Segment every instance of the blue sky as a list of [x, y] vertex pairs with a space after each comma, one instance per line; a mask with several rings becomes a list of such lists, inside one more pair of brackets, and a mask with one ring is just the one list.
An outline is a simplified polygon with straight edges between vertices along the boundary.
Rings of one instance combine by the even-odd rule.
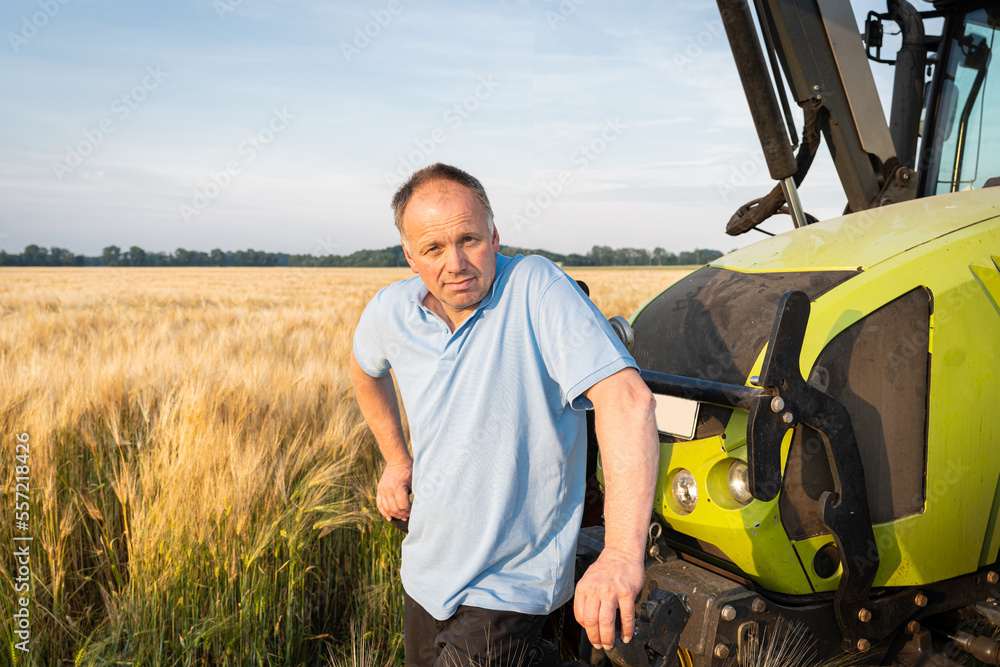
[[[440, 159], [462, 167], [485, 182], [504, 244], [583, 253], [595, 244], [685, 250], [701, 247], [727, 251], [762, 238], [755, 232], [733, 239], [722, 231], [735, 208], [771, 187], [714, 2], [559, 0], [366, 0], [354, 2], [307, 0], [186, 0], [131, 2], [108, 0], [7, 0], [0, 9], [0, 84], [0, 249], [18, 253], [31, 242], [95, 256], [106, 244], [160, 251], [252, 248], [295, 253], [336, 254], [397, 244], [388, 203], [400, 175]], [[824, 148], [801, 193], [805, 208], [822, 219], [842, 211], [844, 199]], [[877, 71], [876, 80], [887, 101], [891, 73]], [[775, 232], [790, 227], [786, 219], [767, 224]]]

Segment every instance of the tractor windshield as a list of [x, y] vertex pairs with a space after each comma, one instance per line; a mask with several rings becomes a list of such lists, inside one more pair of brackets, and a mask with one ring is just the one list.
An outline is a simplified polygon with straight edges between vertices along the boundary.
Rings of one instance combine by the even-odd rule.
[[938, 194], [983, 187], [988, 179], [1000, 176], [1000, 114], [995, 113], [1000, 106], [1000, 75], [988, 75], [1000, 16], [994, 11], [979, 9], [965, 14], [959, 27], [952, 35], [946, 57], [947, 70], [940, 88], [933, 137], [934, 144], [928, 165], [927, 194]]

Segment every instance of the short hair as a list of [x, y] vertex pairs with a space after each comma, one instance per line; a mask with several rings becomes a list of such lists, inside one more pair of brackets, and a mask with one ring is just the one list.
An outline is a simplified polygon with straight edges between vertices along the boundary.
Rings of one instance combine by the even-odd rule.
[[494, 215], [485, 190], [480, 181], [465, 171], [453, 166], [438, 162], [414, 172], [404, 184], [397, 190], [392, 199], [391, 205], [394, 212], [394, 223], [403, 238], [403, 214], [415, 190], [422, 185], [433, 181], [440, 180], [453, 182], [466, 188], [480, 203], [485, 213], [489, 231], [492, 235], [494, 228]]

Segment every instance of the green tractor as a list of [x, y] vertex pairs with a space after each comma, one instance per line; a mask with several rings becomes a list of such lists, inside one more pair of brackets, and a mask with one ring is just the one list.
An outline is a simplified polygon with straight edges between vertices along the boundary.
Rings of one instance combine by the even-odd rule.
[[[889, 0], [885, 13], [870, 13], [862, 31], [845, 0], [755, 0], [757, 25], [745, 0], [717, 0], [775, 187], [734, 214], [727, 231], [742, 234], [775, 213], [788, 213], [795, 228], [724, 256], [669, 287], [616, 327], [657, 398], [660, 462], [645, 586], [638, 602], [638, 641], [616, 644], [607, 657], [627, 667], [837, 664], [1000, 664], [1000, 561], [1000, 186], [1000, 140], [1000, 75], [989, 76], [1000, 23], [1000, 3], [942, 1], [920, 13], [903, 0]], [[825, 139], [848, 201], [845, 215], [818, 223], [804, 212], [796, 190]], [[896, 65], [891, 117], [886, 122], [867, 59]], [[882, 54], [882, 35], [892, 21], [899, 26], [903, 44], [891, 62]], [[794, 135], [782, 78], [804, 116], [801, 142]], [[583, 529], [580, 552], [599, 549], [599, 532]]]

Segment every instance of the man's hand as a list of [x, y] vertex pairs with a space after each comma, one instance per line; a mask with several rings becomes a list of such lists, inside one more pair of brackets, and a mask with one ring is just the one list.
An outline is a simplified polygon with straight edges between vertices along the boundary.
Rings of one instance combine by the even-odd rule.
[[380, 513], [385, 519], [409, 519], [411, 504], [409, 497], [412, 481], [412, 460], [407, 459], [403, 461], [388, 464], [384, 470], [378, 485], [376, 503]]
[[619, 550], [606, 547], [577, 584], [575, 595], [574, 610], [576, 618], [587, 634], [589, 641], [597, 648], [609, 649], [614, 645], [616, 610], [621, 612], [623, 642], [631, 641], [635, 625], [635, 601], [644, 581], [644, 563]]

